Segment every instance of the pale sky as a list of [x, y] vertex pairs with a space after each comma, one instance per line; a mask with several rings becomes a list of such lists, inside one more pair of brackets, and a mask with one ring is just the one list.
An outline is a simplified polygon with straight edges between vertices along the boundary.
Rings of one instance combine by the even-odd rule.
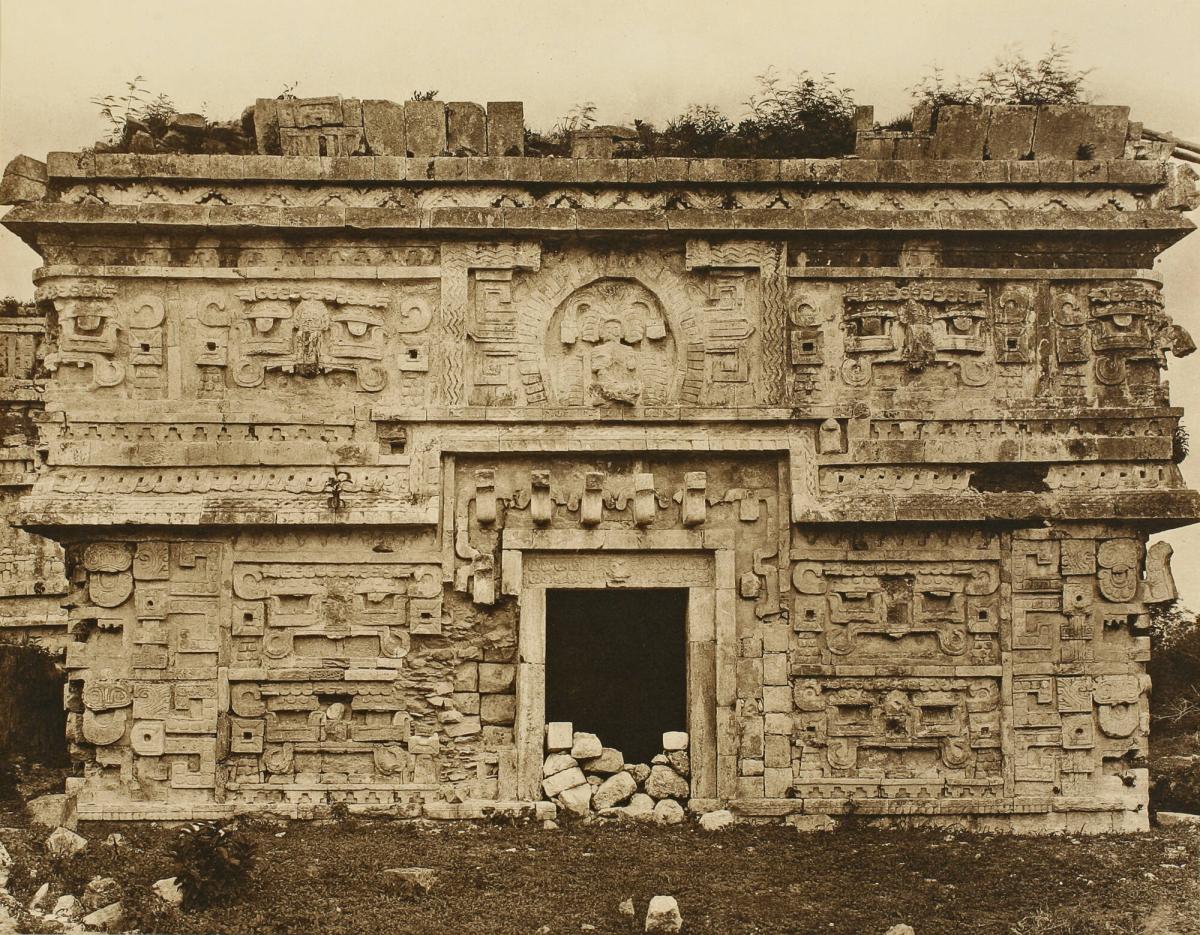
[[[1200, 140], [1200, 4], [1192, 0], [826, 0], [575, 0], [419, 0], [156, 0], [0, 0], [0, 166], [21, 152], [41, 159], [50, 150], [77, 150], [102, 136], [106, 128], [90, 98], [119, 91], [137, 74], [153, 92], [166, 92], [183, 111], [203, 111], [211, 119], [232, 119], [258, 96], [275, 96], [291, 83], [302, 97], [328, 94], [405, 100], [414, 89], [439, 89], [442, 100], [524, 100], [527, 124], [543, 130], [577, 104], [591, 100], [602, 123], [631, 123], [635, 115], [661, 123], [693, 103], [714, 103], [736, 119], [764, 68], [832, 73], [885, 120], [908, 109], [908, 91], [935, 62], [949, 75], [974, 76], [1009, 44], [1037, 58], [1053, 38], [1072, 46], [1076, 65], [1095, 68], [1088, 82], [1095, 102], [1130, 105], [1133, 119], [1193, 141]], [[1167, 252], [1157, 267], [1165, 275], [1168, 309], [1200, 341], [1200, 232]], [[1174, 403], [1191, 409], [1196, 453], [1183, 467], [1190, 484], [1200, 488], [1200, 353], [1170, 367]], [[0, 294], [29, 298], [36, 255], [12, 235], [0, 230]], [[1187, 603], [1200, 609], [1200, 525], [1168, 535], [1176, 549], [1175, 574]]]

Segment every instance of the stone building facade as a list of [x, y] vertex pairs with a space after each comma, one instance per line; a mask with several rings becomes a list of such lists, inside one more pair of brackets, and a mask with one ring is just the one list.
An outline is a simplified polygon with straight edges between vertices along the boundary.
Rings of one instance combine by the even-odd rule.
[[1147, 826], [1148, 604], [1173, 597], [1168, 548], [1146, 536], [1196, 519], [1200, 501], [1182, 482], [1164, 356], [1194, 349], [1164, 310], [1154, 257], [1189, 231], [1194, 176], [1145, 143], [1120, 107], [952, 110], [911, 134], [861, 133], [859, 157], [824, 160], [620, 159], [593, 133], [587, 159], [521, 157], [520, 107], [324, 100], [258, 103], [259, 156], [51, 154], [45, 163], [19, 156], [5, 174], [6, 224], [44, 259], [35, 276], [39, 318], [0, 320], [7, 357], [4, 498], [17, 529], [6, 533], [0, 613], [65, 633], [69, 724], [80, 818], [199, 819], [261, 809], [308, 816], [334, 804], [440, 817], [548, 810], [543, 787], [549, 596], [566, 589], [684, 591], [684, 683], [693, 811], [727, 805], [744, 814], [915, 816], [994, 829], [1138, 830]]

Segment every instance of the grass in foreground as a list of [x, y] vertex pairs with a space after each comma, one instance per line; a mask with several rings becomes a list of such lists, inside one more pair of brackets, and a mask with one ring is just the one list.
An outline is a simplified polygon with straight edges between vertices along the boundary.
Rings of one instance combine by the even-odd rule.
[[[0, 839], [16, 859], [10, 890], [24, 901], [47, 878], [56, 892], [79, 893], [93, 875], [112, 875], [126, 887], [127, 925], [158, 932], [318, 933], [489, 933], [578, 932], [587, 924], [600, 933], [632, 930], [616, 909], [620, 900], [634, 898], [639, 931], [649, 897], [659, 893], [677, 897], [687, 932], [882, 933], [894, 923], [907, 922], [921, 935], [946, 933], [1011, 933], [1015, 935], [1169, 935], [1200, 933], [1200, 832], [1165, 828], [1140, 836], [1024, 838], [957, 834], [925, 830], [891, 831], [860, 829], [804, 835], [778, 825], [742, 825], [713, 835], [696, 829], [591, 825], [550, 831], [527, 825], [424, 825], [382, 820], [338, 823], [290, 823], [249, 828], [259, 854], [252, 874], [234, 905], [187, 914], [157, 911], [148, 893], [153, 881], [173, 873], [169, 854], [176, 832], [152, 826], [87, 824], [80, 830], [91, 842], [87, 853], [54, 866], [40, 849], [44, 834], [16, 828], [0, 828]], [[439, 870], [439, 881], [429, 895], [414, 897], [389, 886], [385, 868], [427, 866]], [[128, 847], [113, 850], [102, 843], [114, 829], [127, 837]]]

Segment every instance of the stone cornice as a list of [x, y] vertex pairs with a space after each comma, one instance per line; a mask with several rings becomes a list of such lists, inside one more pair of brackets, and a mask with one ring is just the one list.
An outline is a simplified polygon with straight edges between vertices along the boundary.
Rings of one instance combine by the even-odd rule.
[[294, 207], [198, 205], [73, 205], [38, 203], [15, 207], [4, 217], [4, 225], [22, 237], [35, 235], [39, 229], [66, 226], [77, 228], [198, 228], [249, 231], [266, 230], [460, 233], [475, 236], [504, 232], [533, 233], [619, 232], [704, 233], [719, 232], [789, 234], [817, 232], [976, 233], [1092, 231], [1139, 234], [1154, 238], [1163, 250], [1196, 227], [1177, 211], [1153, 209], [1133, 212], [1000, 210], [886, 210], [786, 209], [679, 210], [508, 208], [452, 208], [414, 209], [374, 207]]
[[678, 184], [809, 183], [827, 185], [973, 186], [982, 185], [1067, 185], [1151, 188], [1168, 184], [1172, 170], [1166, 161], [1117, 159], [1078, 161], [806, 159], [691, 159], [678, 157], [617, 159], [506, 157], [439, 157], [407, 158], [391, 156], [319, 157], [315, 156], [151, 155], [51, 152], [46, 159], [49, 182], [84, 179], [198, 179], [227, 181], [486, 182], [610, 183], [639, 185]]

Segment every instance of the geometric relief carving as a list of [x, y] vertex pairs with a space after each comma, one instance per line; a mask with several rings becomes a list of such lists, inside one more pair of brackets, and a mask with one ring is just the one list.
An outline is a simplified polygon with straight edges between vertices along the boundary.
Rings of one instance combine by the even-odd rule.
[[793, 680], [797, 727], [794, 741], [801, 749], [797, 787], [811, 780], [851, 775], [866, 779], [909, 780], [914, 783], [997, 778], [1000, 774], [999, 693], [995, 679], [927, 678], [797, 678]]
[[[805, 595], [794, 599], [793, 629], [822, 634], [827, 663], [840, 659], [892, 661], [918, 659], [950, 664], [994, 664], [1000, 660], [996, 640], [997, 614], [992, 596], [999, 586], [998, 570], [988, 563], [900, 561], [804, 562], [793, 566], [794, 585]], [[809, 652], [821, 652], [815, 643]]]

